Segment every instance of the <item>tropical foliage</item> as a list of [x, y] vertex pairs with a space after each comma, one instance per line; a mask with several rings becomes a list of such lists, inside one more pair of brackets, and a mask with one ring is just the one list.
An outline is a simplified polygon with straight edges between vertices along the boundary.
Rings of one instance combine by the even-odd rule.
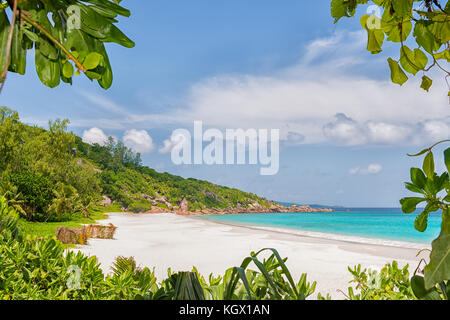
[[4, 107], [0, 109], [0, 173], [0, 191], [20, 213], [22, 217], [30, 221], [58, 221], [70, 219], [73, 214], [79, 212], [89, 216], [89, 212], [102, 200], [102, 196], [106, 195], [125, 209], [136, 212], [144, 212], [156, 207], [171, 209], [178, 208], [183, 200], [191, 211], [210, 208], [245, 207], [255, 204], [269, 206], [273, 203], [249, 193], [193, 179], [186, 179], [157, 171], [141, 165], [141, 156], [128, 148], [121, 142], [110, 138], [104, 146], [86, 144], [78, 137], [67, 131], [68, 120], [50, 122], [48, 130], [22, 124], [16, 111]]
[[380, 270], [362, 269], [360, 265], [348, 269], [353, 277], [352, 283], [356, 283], [356, 288], [349, 287], [346, 295], [348, 299], [353, 300], [415, 300], [416, 298], [411, 287], [410, 276], [407, 265], [402, 268], [399, 268], [398, 264], [395, 260], [392, 264], [387, 264]]
[[[139, 268], [133, 258], [118, 257], [113, 265], [112, 274], [105, 275], [99, 266], [96, 257], [89, 257], [72, 251], [64, 252], [64, 247], [53, 238], [38, 239], [27, 236], [23, 236], [18, 226], [18, 214], [7, 202], [5, 198], [0, 197], [0, 300], [41, 300], [45, 299], [60, 300], [72, 299], [83, 300], [156, 299], [165, 300], [244, 299], [304, 299], [314, 293], [315, 283], [311, 285], [306, 280], [306, 275], [302, 276], [298, 282], [294, 282], [290, 273], [285, 264], [286, 259], [281, 259], [277, 251], [270, 248], [272, 255], [261, 262], [258, 257], [264, 250], [245, 259], [241, 266], [227, 270], [224, 277], [215, 277], [211, 275], [208, 282], [195, 269], [191, 272], [168, 273], [168, 277], [161, 282], [157, 282], [154, 272], [148, 268]], [[256, 265], [255, 271], [249, 268], [250, 261]]]
[[[129, 48], [133, 47], [134, 43], [116, 27], [116, 16], [130, 17], [130, 11], [118, 5], [120, 1], [101, 0], [71, 1], [52, 0], [48, 1], [16, 0], [9, 0], [0, 3], [0, 71], [0, 82], [4, 82], [8, 70], [20, 74], [25, 74], [26, 66], [27, 51], [34, 48], [36, 71], [42, 83], [51, 88], [58, 86], [61, 81], [72, 84], [74, 75], [79, 75], [81, 71], [91, 80], [96, 80], [101, 87], [107, 89], [112, 85], [113, 77], [111, 65], [104, 43], [113, 42]], [[6, 14], [8, 7], [11, 11], [11, 22]]]
[[[408, 74], [415, 75], [419, 72], [423, 73], [421, 87], [428, 92], [433, 82], [430, 74], [432, 70], [437, 69], [443, 72], [445, 78], [450, 75], [447, 64], [450, 60], [450, 1], [431, 0], [331, 0], [331, 15], [335, 19], [335, 23], [344, 17], [353, 17], [358, 6], [365, 4], [373, 4], [377, 7], [369, 7], [370, 14], [363, 15], [360, 21], [363, 29], [367, 31], [367, 50], [373, 54], [381, 53], [385, 41], [400, 44], [399, 59], [388, 58], [388, 62], [391, 72], [391, 80], [395, 83], [401, 85], [408, 80]], [[416, 48], [409, 48], [407, 44], [417, 46]]]
[[426, 204], [425, 208], [417, 217], [415, 223], [415, 227], [418, 231], [423, 232], [427, 229], [429, 215], [434, 212], [442, 212], [442, 221], [441, 232], [438, 238], [433, 241], [429, 262], [424, 269], [424, 275], [415, 274], [412, 280], [413, 284], [414, 292], [418, 298], [441, 298], [448, 299], [450, 291], [450, 287], [448, 283], [450, 279], [450, 179], [449, 175], [450, 167], [450, 147], [444, 151], [444, 158], [445, 166], [447, 170], [440, 175], [435, 172], [435, 164], [433, 150], [439, 144], [450, 141], [450, 140], [445, 140], [434, 145], [416, 154], [410, 156], [416, 157], [425, 155], [422, 168], [411, 168], [411, 182], [405, 183], [407, 189], [419, 195], [418, 196], [405, 198], [401, 200], [402, 209], [405, 213], [410, 214], [416, 211], [417, 206], [422, 203]]

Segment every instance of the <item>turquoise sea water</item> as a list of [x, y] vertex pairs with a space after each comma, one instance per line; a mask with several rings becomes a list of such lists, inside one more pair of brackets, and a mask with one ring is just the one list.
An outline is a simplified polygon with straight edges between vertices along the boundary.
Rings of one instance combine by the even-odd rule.
[[284, 228], [329, 234], [381, 239], [399, 241], [403, 241], [428, 244], [439, 235], [441, 220], [440, 214], [434, 214], [429, 217], [427, 232], [422, 233], [414, 229], [414, 222], [418, 213], [407, 215], [402, 213], [400, 209], [396, 208], [373, 208], [355, 209], [353, 208], [348, 211], [338, 211], [331, 213], [292, 213], [258, 214], [216, 215], [203, 216], [202, 218], [225, 223], [252, 225], [269, 227]]

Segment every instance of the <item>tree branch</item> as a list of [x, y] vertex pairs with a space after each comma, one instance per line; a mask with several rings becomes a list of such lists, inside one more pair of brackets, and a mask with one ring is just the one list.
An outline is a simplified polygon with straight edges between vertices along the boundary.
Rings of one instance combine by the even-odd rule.
[[2, 73], [0, 75], [0, 81], [2, 82], [0, 88], [0, 94], [2, 91], [5, 83], [10, 61], [10, 57], [12, 42], [13, 34], [14, 30], [17, 11], [17, 4], [18, 0], [14, 0], [13, 7], [13, 12], [12, 19], [9, 32], [8, 37], [6, 48], [5, 63]]
[[21, 12], [20, 17], [27, 22], [42, 32], [46, 37], [63, 51], [69, 59], [73, 61], [79, 70], [83, 72], [86, 72], [87, 70], [77, 58], [62, 44], [54, 37], [42, 26], [38, 23], [34, 21], [25, 14], [26, 13]]

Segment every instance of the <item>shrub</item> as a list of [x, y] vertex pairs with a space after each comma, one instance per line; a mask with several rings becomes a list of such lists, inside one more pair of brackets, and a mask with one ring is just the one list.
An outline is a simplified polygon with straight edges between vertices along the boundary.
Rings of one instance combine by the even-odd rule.
[[408, 265], [402, 268], [398, 268], [398, 264], [395, 260], [392, 264], [387, 264], [379, 271], [368, 269], [361, 270], [361, 265], [355, 266], [352, 270], [349, 266], [348, 270], [355, 278], [350, 283], [356, 283], [356, 294], [352, 287], [348, 287], [348, 295], [346, 295], [349, 300], [407, 300], [416, 299], [413, 293], [409, 276]]
[[51, 182], [47, 177], [36, 174], [30, 171], [23, 171], [11, 175], [11, 181], [17, 188], [17, 192], [21, 193], [21, 198], [24, 202], [24, 208], [27, 213], [25, 217], [28, 221], [35, 220], [42, 221], [46, 219], [46, 214], [47, 210], [55, 196], [53, 192], [53, 186]]

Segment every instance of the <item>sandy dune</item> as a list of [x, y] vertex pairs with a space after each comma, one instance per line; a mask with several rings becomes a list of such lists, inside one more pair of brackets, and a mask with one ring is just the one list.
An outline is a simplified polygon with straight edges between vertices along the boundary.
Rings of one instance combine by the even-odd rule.
[[411, 271], [417, 266], [419, 260], [416, 256], [418, 250], [414, 248], [352, 242], [348, 240], [325, 239], [278, 232], [249, 227], [225, 225], [193, 217], [187, 217], [170, 214], [144, 215], [135, 215], [120, 213], [112, 213], [104, 223], [112, 223], [118, 227], [114, 240], [101, 240], [91, 239], [88, 246], [84, 246], [80, 250], [89, 255], [96, 255], [105, 271], [109, 273], [111, 264], [116, 256], [133, 256], [141, 266], [156, 267], [156, 274], [160, 280], [166, 276], [169, 266], [175, 271], [191, 270], [194, 265], [204, 276], [210, 273], [222, 274], [227, 268], [238, 265], [251, 252], [267, 247], [276, 248], [283, 257], [289, 257], [287, 264], [296, 279], [303, 273], [308, 273], [308, 279], [318, 281], [317, 292], [330, 293], [335, 299], [344, 298], [336, 289], [346, 290], [351, 277], [346, 267], [361, 264], [365, 267], [378, 268], [395, 259], [403, 266], [409, 262]]

